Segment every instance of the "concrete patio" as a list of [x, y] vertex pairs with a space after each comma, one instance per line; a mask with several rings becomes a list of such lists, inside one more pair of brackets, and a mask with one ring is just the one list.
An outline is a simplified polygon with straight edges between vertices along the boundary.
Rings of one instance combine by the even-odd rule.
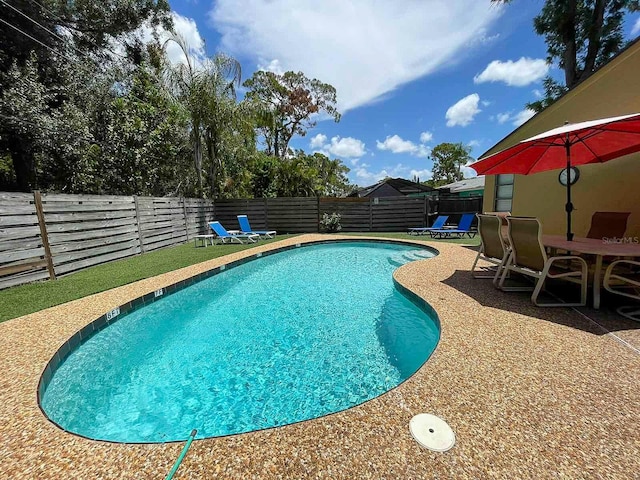
[[[439, 315], [443, 334], [434, 354], [418, 372], [394, 390], [353, 409], [297, 424], [229, 437], [195, 440], [175, 479], [259, 479], [268, 478], [477, 479], [500, 478], [635, 479], [640, 471], [640, 325], [605, 310], [541, 309], [532, 305], [527, 294], [497, 292], [488, 280], [472, 280], [470, 270], [476, 251], [457, 244], [429, 244], [441, 252], [437, 257], [408, 264], [395, 271], [397, 281], [429, 302]], [[19, 479], [73, 478], [77, 479], [164, 478], [182, 448], [183, 443], [136, 445], [117, 444], [89, 440], [64, 432], [47, 420], [38, 407], [36, 391], [42, 370], [59, 347], [77, 330], [112, 308], [147, 293], [228, 262], [283, 245], [332, 238], [357, 238], [316, 235], [305, 235], [220, 258], [118, 288], [0, 324], [0, 478]], [[434, 453], [420, 447], [409, 434], [408, 423], [412, 416], [426, 411], [444, 418], [456, 433], [456, 445], [447, 453]]]

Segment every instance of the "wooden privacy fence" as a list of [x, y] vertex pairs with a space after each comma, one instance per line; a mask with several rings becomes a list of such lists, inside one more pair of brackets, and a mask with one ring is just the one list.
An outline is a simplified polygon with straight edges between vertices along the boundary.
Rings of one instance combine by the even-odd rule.
[[456, 214], [481, 211], [481, 199], [442, 198], [438, 200], [422, 197], [344, 198], [289, 198], [210, 200], [181, 198], [90, 195], [0, 193], [0, 289], [66, 274], [94, 265], [185, 242], [195, 235], [205, 233], [208, 221], [218, 220], [228, 229], [238, 229], [237, 214], [248, 214], [253, 230], [272, 229], [282, 233], [317, 233], [322, 214], [340, 213], [343, 231], [402, 231], [411, 227], [428, 226], [432, 214]]
[[43, 279], [56, 277], [94, 265], [185, 242], [194, 235], [205, 232], [207, 222], [213, 220], [214, 205], [211, 200], [193, 199], [92, 195], [34, 194], [14, 193], [0, 193], [0, 288], [4, 288]]

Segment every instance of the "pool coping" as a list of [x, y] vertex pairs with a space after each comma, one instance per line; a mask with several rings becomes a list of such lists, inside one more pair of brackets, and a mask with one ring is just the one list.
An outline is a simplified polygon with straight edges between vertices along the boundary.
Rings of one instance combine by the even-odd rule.
[[[47, 363], [40, 375], [36, 392], [38, 408], [47, 420], [65, 433], [92, 441], [116, 444], [148, 445], [182, 443], [186, 440], [171, 440], [160, 442], [135, 442], [100, 439], [70, 431], [50, 417], [42, 406], [42, 398], [55, 372], [72, 352], [98, 333], [127, 315], [164, 298], [221, 273], [264, 257], [290, 250], [324, 244], [345, 243], [367, 243], [398, 244], [416, 247], [429, 251], [437, 257], [440, 253], [436, 248], [410, 241], [387, 239], [363, 238], [341, 238], [300, 242], [290, 245], [284, 245], [266, 251], [260, 252], [223, 264], [135, 298], [106, 312], [77, 331], [63, 343]], [[371, 398], [341, 410], [289, 423], [262, 428], [245, 432], [196, 438], [196, 441], [212, 438], [222, 438], [291, 425], [336, 414], [371, 401], [397, 388], [416, 374], [435, 352], [439, 343], [441, 330], [441, 323], [436, 311], [428, 302], [398, 282], [392, 274], [392, 282], [395, 288], [419, 308], [427, 313], [434, 322], [439, 331], [438, 342], [418, 369], [391, 389]]]

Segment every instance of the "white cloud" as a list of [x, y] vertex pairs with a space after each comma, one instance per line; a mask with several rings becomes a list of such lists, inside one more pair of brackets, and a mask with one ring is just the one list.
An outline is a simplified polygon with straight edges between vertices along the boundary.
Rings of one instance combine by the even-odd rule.
[[500, 37], [499, 33], [492, 35], [487, 35], [487, 31], [484, 27], [477, 32], [477, 37], [472, 40], [471, 44], [479, 44], [485, 46], [492, 43]]
[[545, 59], [534, 59], [522, 57], [519, 60], [502, 62], [499, 60], [494, 60], [487, 66], [483, 72], [474, 77], [474, 83], [495, 82], [501, 81], [510, 86], [525, 86], [542, 79], [549, 72], [549, 66]]
[[536, 112], [530, 109], [526, 108], [525, 108], [512, 117], [511, 119], [514, 126], [519, 126], [521, 125], [534, 116]]
[[378, 182], [386, 177], [390, 177], [394, 178], [399, 177], [403, 177], [409, 174], [411, 169], [401, 163], [396, 164], [395, 166], [385, 167], [378, 171], [371, 171], [368, 169], [370, 165], [364, 163], [359, 166], [351, 170], [350, 174], [355, 184], [362, 186], [367, 186]]
[[463, 174], [463, 178], [472, 178], [477, 176], [477, 172], [472, 168], [471, 169], [470, 164], [469, 164], [462, 167], [461, 166], [461, 170]]
[[418, 177], [421, 182], [422, 182], [431, 178], [432, 178], [433, 174], [431, 170], [427, 169], [418, 170], [412, 169], [410, 172], [411, 177]]
[[331, 143], [328, 147], [329, 152], [339, 157], [356, 158], [363, 156], [366, 152], [365, 145], [362, 141], [351, 137], [340, 138], [338, 135], [331, 138]]
[[[197, 65], [201, 64], [206, 57], [205, 44], [204, 40], [200, 34], [195, 21], [193, 18], [185, 17], [175, 12], [171, 12], [175, 33], [183, 37], [189, 48], [189, 54]], [[182, 50], [176, 42], [168, 41], [174, 35], [160, 26], [154, 27], [149, 24], [145, 24], [135, 31], [129, 34], [123, 35], [124, 40], [140, 39], [143, 43], [148, 43], [154, 40], [154, 28], [162, 45], [166, 42], [166, 50], [168, 59], [172, 64], [185, 63], [186, 59]], [[124, 50], [120, 42], [112, 42], [112, 48], [119, 54], [124, 54]]]
[[245, 0], [239, 9], [237, 0], [217, 0], [209, 14], [211, 24], [221, 35], [220, 49], [238, 57], [252, 59], [257, 63], [268, 65], [275, 59], [283, 70], [303, 71], [308, 77], [317, 78], [332, 85], [337, 89], [339, 110], [343, 113], [349, 110], [379, 100], [402, 85], [434, 72], [448, 65], [468, 48], [469, 42], [483, 35], [501, 15], [505, 8], [492, 6], [477, 0], [432, 0], [428, 2], [404, 2], [400, 9], [395, 2], [363, 0], [325, 0], [321, 2], [313, 0]]
[[474, 147], [479, 147], [480, 145], [480, 141], [475, 139], [470, 141], [469, 141], [467, 145], [473, 148]]
[[[411, 141], [402, 139], [398, 134], [391, 136], [387, 136], [384, 142], [376, 141], [376, 145], [379, 150], [389, 151], [396, 154], [403, 153], [407, 153], [419, 157], [427, 157], [430, 152], [430, 148], [422, 144], [418, 145]], [[427, 138], [425, 134], [429, 134], [429, 132], [424, 132], [420, 135], [422, 140], [423, 134]]]
[[264, 65], [264, 62], [258, 62], [258, 70], [270, 72], [274, 73], [278, 75], [282, 75], [285, 71], [280, 64], [279, 59], [273, 59], [266, 65]]
[[474, 117], [481, 111], [478, 107], [478, 105], [480, 98], [478, 94], [474, 93], [460, 100], [448, 109], [445, 116], [447, 120], [447, 126], [452, 127], [457, 125], [466, 126], [472, 122]]
[[639, 34], [640, 34], [640, 18], [638, 18], [631, 31], [631, 36], [634, 37]]
[[322, 148], [326, 142], [327, 140], [327, 136], [323, 134], [317, 134], [311, 139], [310, 143], [310, 147], [313, 148]]
[[433, 139], [433, 135], [431, 132], [425, 131], [420, 134], [420, 142], [424, 144], [429, 142]]
[[391, 136], [387, 136], [384, 142], [376, 141], [376, 145], [379, 150], [387, 150], [393, 153], [411, 153], [417, 150], [417, 146], [412, 142], [407, 140], [403, 140], [398, 134]]
[[485, 107], [487, 107], [491, 105], [493, 103], [490, 101], [485, 100], [481, 101], [481, 104]]
[[515, 126], [519, 126], [535, 115], [535, 111], [526, 108], [515, 114], [514, 115], [511, 111], [497, 114], [496, 119], [499, 124], [503, 124], [509, 121]]
[[533, 92], [534, 96], [538, 99], [539, 99], [543, 98], [544, 94], [541, 90], [537, 89], [534, 89]]
[[317, 134], [311, 139], [310, 146], [320, 152], [328, 156], [332, 155], [343, 158], [361, 158], [366, 152], [365, 144], [361, 140], [351, 137], [346, 137], [342, 138], [339, 136], [332, 137], [330, 143], [327, 143], [327, 136], [323, 134]]
[[505, 113], [500, 113], [496, 115], [497, 122], [500, 124], [503, 124], [507, 122], [511, 117], [511, 112], [507, 112]]

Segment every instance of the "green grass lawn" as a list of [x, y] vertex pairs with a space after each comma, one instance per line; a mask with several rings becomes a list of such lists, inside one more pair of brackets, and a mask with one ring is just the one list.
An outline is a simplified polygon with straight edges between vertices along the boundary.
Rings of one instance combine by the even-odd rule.
[[[130, 283], [225, 255], [294, 236], [295, 235], [279, 235], [276, 240], [268, 240], [255, 244], [244, 245], [232, 244], [203, 248], [195, 248], [192, 242], [100, 265], [51, 281], [46, 281], [14, 287], [0, 291], [0, 322], [14, 318]], [[426, 240], [433, 241], [427, 236], [411, 236], [405, 233], [350, 233], [346, 235], [361, 236], [375, 236], [395, 239]], [[468, 245], [480, 245], [477, 235], [474, 239], [448, 240], [432, 240], [452, 242]]]

